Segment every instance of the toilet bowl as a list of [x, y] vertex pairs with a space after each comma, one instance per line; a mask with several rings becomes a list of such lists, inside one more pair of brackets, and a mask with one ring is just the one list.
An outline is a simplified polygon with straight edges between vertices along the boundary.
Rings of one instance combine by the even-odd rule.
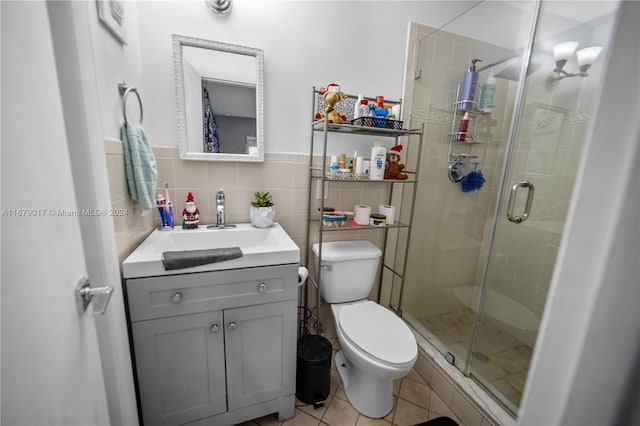
[[391, 311], [371, 301], [366, 300], [353, 303], [331, 305], [336, 325], [336, 329], [341, 348], [335, 358], [335, 363], [346, 394], [353, 406], [365, 416], [377, 418], [386, 416], [393, 409], [393, 381], [405, 376], [413, 367], [417, 358], [417, 345], [414, 335], [406, 324]]
[[381, 251], [376, 246], [367, 241], [346, 241], [340, 242], [322, 243], [322, 266], [318, 260], [319, 244], [314, 244], [312, 248], [315, 256], [316, 264], [316, 272], [321, 267], [320, 284], [320, 291], [323, 298], [330, 303], [335, 322], [337, 335], [342, 349], [335, 355], [335, 363], [346, 395], [355, 409], [369, 417], [377, 418], [386, 416], [393, 408], [393, 381], [406, 375], [415, 364], [417, 357], [417, 345], [414, 335], [405, 322], [390, 310], [366, 299], [372, 287]]

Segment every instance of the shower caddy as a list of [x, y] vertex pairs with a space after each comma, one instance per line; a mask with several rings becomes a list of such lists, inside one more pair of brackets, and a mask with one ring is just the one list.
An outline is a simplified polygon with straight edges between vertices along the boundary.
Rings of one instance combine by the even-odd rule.
[[[315, 241], [311, 238], [317, 234], [317, 241], [320, 245], [318, 255], [318, 265], [322, 264], [322, 243], [325, 238], [325, 233], [346, 231], [357, 232], [371, 230], [384, 233], [382, 248], [382, 271], [379, 277], [377, 299], [379, 304], [386, 271], [391, 274], [392, 290], [399, 287], [398, 301], [402, 296], [403, 281], [405, 276], [418, 181], [424, 126], [414, 129], [402, 129], [399, 121], [390, 120], [385, 127], [368, 127], [355, 124], [335, 123], [329, 122], [325, 119], [312, 119], [310, 141], [310, 169], [308, 193], [307, 248], [305, 255], [306, 267], [316, 272], [310, 274], [307, 282], [311, 284], [315, 290], [315, 306], [309, 310], [308, 288], [304, 287], [304, 303], [300, 334], [310, 331], [304, 328], [311, 323], [315, 324], [315, 333], [320, 333], [318, 310], [320, 303], [320, 286], [322, 267], [315, 271], [314, 262], [311, 246]], [[327, 153], [327, 148], [331, 143], [336, 150], [340, 147], [329, 139], [344, 137], [357, 136], [370, 136], [394, 139], [394, 145], [402, 143], [404, 147], [406, 169], [402, 171], [409, 176], [406, 180], [389, 179], [375, 180], [337, 177], [326, 173], [326, 166], [330, 157]], [[384, 226], [362, 225], [356, 228], [349, 226], [339, 227], [323, 224], [322, 214], [325, 210], [325, 185], [340, 184], [386, 184], [389, 188], [384, 190], [388, 195], [387, 204], [392, 204], [396, 186], [401, 186], [401, 200], [396, 200], [396, 214], [393, 224]], [[347, 116], [349, 123], [352, 118], [356, 97], [347, 94], [347, 98], [336, 104], [336, 109]], [[315, 86], [312, 93], [313, 111], [322, 111], [324, 99]], [[314, 167], [314, 149], [317, 145], [322, 148], [321, 164]], [[319, 210], [314, 212], [314, 200], [317, 188], [319, 195]], [[372, 147], [372, 139], [367, 139], [362, 145], [368, 149]], [[388, 232], [393, 229], [398, 230], [393, 241]], [[401, 105], [400, 101], [385, 100], [386, 104]], [[406, 230], [406, 238], [400, 238], [401, 229]], [[410, 152], [411, 162], [406, 161]], [[403, 211], [402, 206], [409, 206]], [[400, 315], [401, 311], [395, 310]]]
[[[478, 117], [484, 114], [478, 107], [478, 103], [472, 100], [460, 100], [452, 104], [452, 111], [453, 115], [452, 120], [451, 131], [448, 135], [448, 139], [449, 145], [447, 157], [448, 165], [448, 175], [451, 182], [457, 183], [461, 182], [466, 173], [467, 167], [463, 162], [468, 159], [478, 159], [477, 154], [457, 153], [452, 152], [454, 143], [467, 144], [477, 144], [484, 143], [489, 137], [489, 135], [485, 135], [478, 132]], [[469, 112], [470, 120], [469, 126], [466, 131], [460, 133], [460, 123], [465, 112]], [[473, 106], [471, 111], [459, 111], [459, 106], [466, 103]], [[461, 89], [460, 85], [458, 85], [456, 96], [457, 100]]]

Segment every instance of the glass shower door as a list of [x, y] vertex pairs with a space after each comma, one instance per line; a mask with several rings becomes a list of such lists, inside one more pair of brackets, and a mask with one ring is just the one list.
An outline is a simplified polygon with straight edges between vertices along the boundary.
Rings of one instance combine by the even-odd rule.
[[[425, 124], [425, 133], [407, 271], [400, 304], [403, 317], [458, 369], [464, 372], [478, 306], [478, 297], [488, 254], [511, 125], [522, 60], [522, 45], [528, 45], [534, 18], [535, 0], [516, 5], [493, 2], [482, 2], [457, 20], [436, 31], [417, 29], [427, 34], [416, 42], [416, 71], [411, 103], [411, 128]], [[479, 111], [479, 103], [475, 106], [468, 139], [462, 141], [455, 137], [462, 115], [455, 112], [461, 80], [475, 58], [482, 61], [476, 62], [479, 86], [492, 75], [497, 80], [492, 111]], [[480, 16], [504, 16], [509, 15], [510, 25], [500, 31], [501, 45], [473, 38]], [[476, 168], [484, 174], [485, 182], [479, 190], [466, 192], [460, 182], [450, 181], [449, 166], [459, 160], [469, 170]], [[478, 86], [476, 102], [482, 92]]]
[[[482, 291], [482, 305], [471, 351], [468, 355], [466, 370], [513, 411], [517, 411], [524, 387], [559, 248], [584, 143], [595, 109], [605, 61], [596, 61], [586, 75], [578, 75], [555, 81], [553, 47], [568, 41], [578, 42], [580, 47], [597, 46], [607, 48], [615, 19], [615, 4], [611, 4], [606, 12], [584, 22], [564, 21], [559, 25], [557, 4], [542, 1], [529, 66], [540, 69], [526, 77], [513, 138], [507, 157], [507, 166]], [[565, 65], [567, 73], [578, 73], [575, 54]]]
[[[479, 383], [515, 414], [518, 410], [554, 267], [582, 151], [596, 106], [605, 60], [599, 59], [583, 73], [574, 52], [563, 66], [566, 73], [554, 72], [563, 79], [549, 78], [556, 67], [553, 51], [556, 44], [573, 40], [583, 47], [602, 46], [605, 57], [618, 3], [614, 2], [580, 2], [580, 21], [576, 17], [576, 2], [482, 2], [436, 32], [426, 28], [416, 42], [415, 75], [411, 97], [411, 127], [426, 125], [406, 277], [400, 290], [393, 286], [390, 304], [456, 368]], [[453, 139], [460, 117], [451, 112], [458, 99], [458, 86], [474, 58], [478, 58], [479, 86], [493, 73], [497, 81], [492, 113], [479, 113], [471, 120], [475, 138], [463, 142]], [[459, 158], [470, 171], [477, 166], [487, 180], [479, 190], [466, 192], [448, 177], [448, 166]], [[483, 16], [501, 16], [500, 42], [481, 40]]]

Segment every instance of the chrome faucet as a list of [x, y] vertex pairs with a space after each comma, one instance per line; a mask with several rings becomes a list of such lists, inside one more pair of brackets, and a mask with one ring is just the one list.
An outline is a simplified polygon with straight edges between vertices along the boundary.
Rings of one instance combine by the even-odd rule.
[[226, 226], [225, 221], [225, 197], [224, 190], [220, 189], [217, 193], [216, 198], [216, 202], [217, 220], [216, 224], [218, 228], [223, 228]]

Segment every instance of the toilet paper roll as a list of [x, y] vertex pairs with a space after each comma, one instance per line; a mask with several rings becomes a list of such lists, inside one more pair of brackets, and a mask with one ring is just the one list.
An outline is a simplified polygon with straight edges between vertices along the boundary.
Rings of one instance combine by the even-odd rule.
[[302, 286], [305, 282], [308, 277], [309, 273], [308, 269], [306, 267], [300, 266], [298, 269], [298, 286]]
[[386, 225], [390, 225], [394, 223], [395, 213], [395, 206], [389, 205], [380, 205], [379, 208], [379, 212], [380, 214], [384, 214], [386, 217]]
[[354, 221], [361, 225], [368, 225], [369, 223], [371, 211], [371, 207], [366, 205], [356, 205], [354, 208], [354, 214], [355, 212]]

